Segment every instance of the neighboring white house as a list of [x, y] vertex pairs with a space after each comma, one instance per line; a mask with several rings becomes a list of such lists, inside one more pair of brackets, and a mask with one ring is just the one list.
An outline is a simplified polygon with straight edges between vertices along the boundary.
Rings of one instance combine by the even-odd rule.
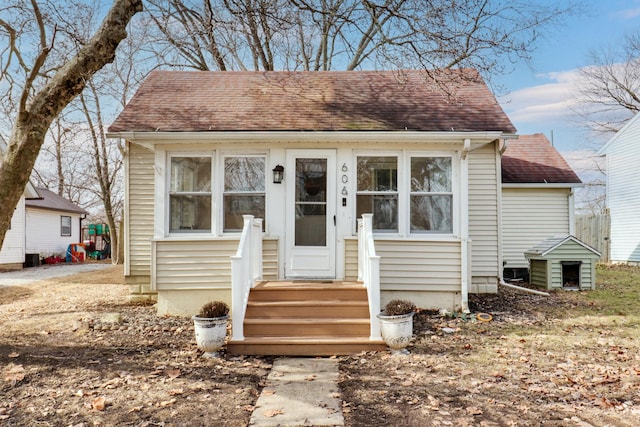
[[9, 270], [22, 269], [25, 259], [25, 245], [26, 225], [25, 202], [25, 197], [38, 197], [36, 190], [32, 184], [28, 183], [23, 194], [19, 200], [11, 220], [11, 225], [5, 236], [0, 253], [0, 270]]
[[523, 253], [551, 236], [573, 234], [575, 230], [574, 207], [574, 188], [582, 185], [581, 181], [562, 156], [551, 144], [544, 134], [539, 133], [531, 135], [520, 135], [518, 139], [509, 141], [502, 159], [502, 242], [504, 273], [505, 278], [521, 278], [527, 273], [528, 262]]
[[640, 113], [637, 114], [602, 147], [598, 154], [606, 156], [607, 183], [606, 188], [606, 204], [609, 211], [611, 223], [610, 238], [610, 261], [616, 263], [625, 263], [640, 264], [640, 181], [639, 177], [640, 155]]
[[25, 201], [26, 209], [26, 253], [39, 254], [40, 258], [44, 258], [54, 255], [58, 255], [64, 258], [69, 245], [81, 242], [81, 223], [87, 212], [63, 197], [45, 188], [36, 188], [39, 197], [29, 198]]

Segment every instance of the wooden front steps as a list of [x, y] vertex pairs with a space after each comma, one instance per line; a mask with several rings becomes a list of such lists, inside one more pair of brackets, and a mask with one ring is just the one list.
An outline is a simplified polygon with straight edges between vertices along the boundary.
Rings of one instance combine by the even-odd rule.
[[366, 289], [360, 283], [333, 281], [295, 281], [291, 282], [261, 282], [251, 289], [244, 322], [244, 341], [231, 340], [227, 346], [229, 354], [304, 356], [323, 356], [353, 354], [363, 351], [375, 351], [387, 349], [383, 341], [373, 341], [369, 340], [370, 330], [369, 309]]

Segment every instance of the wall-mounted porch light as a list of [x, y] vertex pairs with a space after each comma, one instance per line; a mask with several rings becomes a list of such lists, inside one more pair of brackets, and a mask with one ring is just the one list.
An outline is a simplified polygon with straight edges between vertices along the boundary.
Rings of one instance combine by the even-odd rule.
[[273, 183], [280, 184], [282, 183], [284, 176], [284, 167], [280, 165], [276, 165], [273, 169]]

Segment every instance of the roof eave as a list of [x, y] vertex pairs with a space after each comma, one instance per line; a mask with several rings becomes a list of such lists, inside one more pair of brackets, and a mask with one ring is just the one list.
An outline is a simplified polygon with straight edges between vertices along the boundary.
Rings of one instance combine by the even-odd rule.
[[259, 142], [263, 143], [284, 142], [333, 142], [337, 141], [348, 142], [365, 141], [374, 143], [394, 141], [394, 142], [419, 143], [436, 141], [443, 142], [459, 142], [465, 139], [471, 139], [475, 142], [489, 142], [499, 139], [507, 139], [516, 138], [516, 135], [499, 131], [358, 131], [254, 131], [182, 132], [146, 132], [124, 131], [122, 132], [107, 132], [107, 138], [120, 138], [139, 143], [153, 145], [157, 143], [178, 142], [202, 143], [219, 142]]
[[548, 188], [577, 188], [584, 187], [584, 183], [502, 183], [502, 188]]

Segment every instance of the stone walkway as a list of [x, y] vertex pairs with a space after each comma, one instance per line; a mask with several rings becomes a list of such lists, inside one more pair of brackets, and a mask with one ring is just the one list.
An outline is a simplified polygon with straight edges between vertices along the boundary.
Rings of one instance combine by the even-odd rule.
[[272, 369], [267, 379], [267, 384], [259, 397], [249, 425], [259, 427], [323, 426], [344, 426], [344, 422], [338, 385], [338, 359], [316, 358], [283, 358], [275, 361]]

